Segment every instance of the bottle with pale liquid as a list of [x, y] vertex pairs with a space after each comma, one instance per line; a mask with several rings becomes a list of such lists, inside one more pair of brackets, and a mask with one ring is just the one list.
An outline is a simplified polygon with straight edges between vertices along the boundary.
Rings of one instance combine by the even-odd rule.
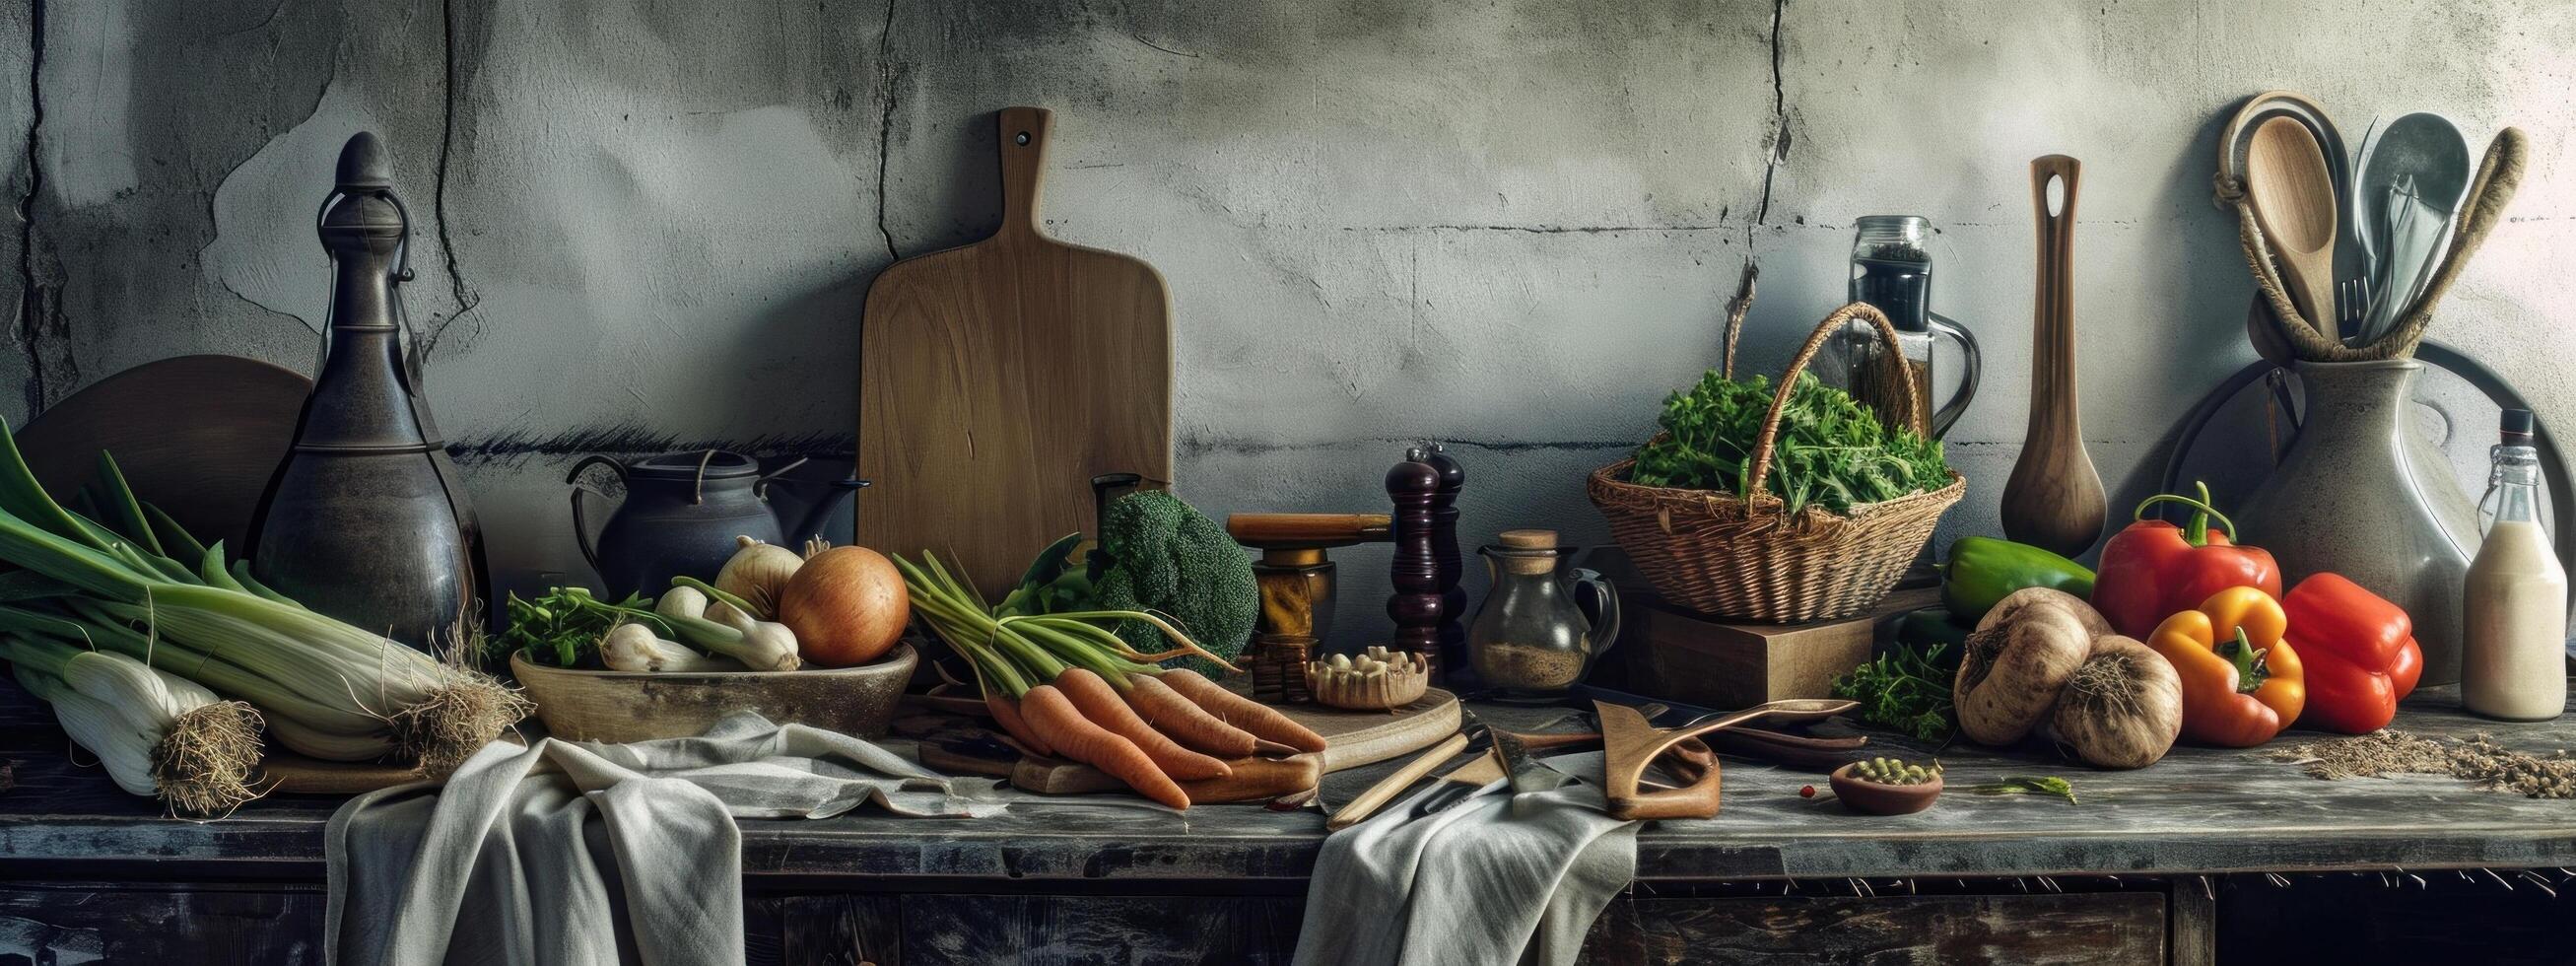
[[2502, 420], [2502, 442], [2491, 450], [2493, 467], [2489, 489], [2480, 503], [2485, 538], [2463, 582], [2467, 638], [2463, 660], [2462, 697], [2468, 711], [2497, 719], [2529, 721], [2558, 718], [2566, 704], [2568, 587], [2566, 573], [2540, 520], [2538, 501], [2542, 481], [2538, 456], [2533, 444], [2533, 415], [2527, 410], [2506, 410]]

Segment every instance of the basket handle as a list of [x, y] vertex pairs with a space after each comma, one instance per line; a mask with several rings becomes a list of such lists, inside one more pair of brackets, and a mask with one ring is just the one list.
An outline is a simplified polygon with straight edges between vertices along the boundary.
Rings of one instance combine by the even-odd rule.
[[[1854, 318], [1866, 319], [1873, 324], [1888, 350], [1902, 358], [1902, 349], [1897, 333], [1889, 319], [1877, 308], [1865, 302], [1852, 302], [1834, 311], [1820, 323], [1789, 364], [1779, 384], [1752, 453], [1753, 471], [1744, 488], [1744, 496], [1748, 501], [1763, 493], [1781, 419], [1798, 378], [1828, 338]], [[1898, 366], [1906, 407], [1905, 424], [1924, 434], [1926, 425], [1911, 365]]]

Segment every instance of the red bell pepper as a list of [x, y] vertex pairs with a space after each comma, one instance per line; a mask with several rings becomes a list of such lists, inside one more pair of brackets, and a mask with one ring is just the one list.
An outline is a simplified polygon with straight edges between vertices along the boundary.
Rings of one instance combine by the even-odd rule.
[[2386, 726], [2393, 718], [2398, 701], [2413, 691], [2423, 667], [2420, 646], [2411, 633], [2411, 618], [2401, 608], [2338, 574], [2320, 573], [2301, 581], [2283, 601], [2289, 624], [2288, 638], [2306, 662], [2308, 700], [2299, 722], [2303, 726], [2361, 735]]
[[[2234, 545], [2234, 524], [2210, 505], [2206, 484], [2198, 485], [2199, 498], [2162, 493], [2141, 502], [2133, 512], [2133, 522], [2104, 544], [2091, 602], [2121, 635], [2145, 639], [2167, 616], [2195, 609], [2218, 591], [2240, 586], [2256, 587], [2277, 599], [2282, 595], [2282, 581], [2277, 563], [2267, 550]], [[2170, 501], [2195, 508], [2188, 529], [2145, 517], [2149, 507]], [[2224, 527], [2224, 534], [2209, 529], [2213, 517]]]

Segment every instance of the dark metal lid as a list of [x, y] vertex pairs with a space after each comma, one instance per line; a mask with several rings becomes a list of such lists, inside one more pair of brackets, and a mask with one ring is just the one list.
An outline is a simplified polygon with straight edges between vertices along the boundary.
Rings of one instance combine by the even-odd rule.
[[2532, 411], [2523, 409], [2504, 409], [2500, 417], [2500, 432], [2502, 442], [2507, 445], [2531, 445], [2535, 432], [2535, 419]]
[[651, 456], [629, 463], [627, 469], [630, 477], [691, 480], [700, 478], [703, 466], [703, 479], [718, 480], [756, 477], [760, 475], [758, 460], [746, 455], [728, 451], [709, 451], [701, 450]]

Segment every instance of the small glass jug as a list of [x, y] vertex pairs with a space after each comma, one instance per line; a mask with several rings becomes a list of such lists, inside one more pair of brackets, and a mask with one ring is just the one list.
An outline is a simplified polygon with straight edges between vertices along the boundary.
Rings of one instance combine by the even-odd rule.
[[1561, 578], [1558, 572], [1575, 548], [1559, 547], [1554, 531], [1516, 530], [1500, 533], [1497, 544], [1481, 547], [1493, 584], [1468, 631], [1467, 641], [1472, 665], [1480, 681], [1507, 692], [1559, 692], [1583, 680], [1593, 661], [1614, 644], [1620, 624], [1616, 588], [1597, 572], [1576, 568]]
[[[1928, 309], [1933, 265], [1925, 245], [1930, 231], [1928, 220], [1920, 216], [1873, 215], [1857, 219], [1852, 255], [1848, 301], [1869, 303], [1886, 315], [1898, 334], [1902, 359], [1892, 355], [1871, 324], [1857, 319], [1836, 336], [1835, 349], [1848, 391], [1892, 426], [1905, 410], [1900, 360], [1911, 371], [1916, 397], [1931, 437], [1940, 438], [1963, 413], [1974, 395], [1980, 378], [1981, 353], [1972, 333]], [[1947, 353], [1936, 354], [1937, 340], [1945, 337], [1959, 344], [1960, 383], [1956, 395], [1936, 409], [1932, 404], [1936, 368], [1948, 369]]]

